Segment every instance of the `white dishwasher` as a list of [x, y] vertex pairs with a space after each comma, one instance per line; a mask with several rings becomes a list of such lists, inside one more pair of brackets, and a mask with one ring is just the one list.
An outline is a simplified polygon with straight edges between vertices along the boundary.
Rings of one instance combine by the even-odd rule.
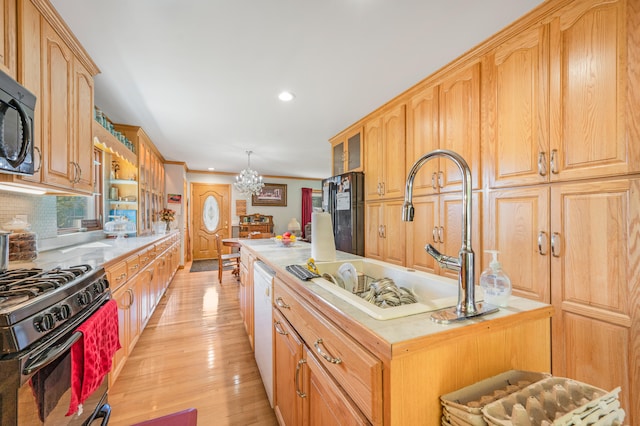
[[254, 266], [254, 348], [255, 359], [261, 375], [271, 407], [273, 408], [273, 331], [272, 308], [273, 280], [275, 273], [267, 265], [260, 261], [255, 261]]

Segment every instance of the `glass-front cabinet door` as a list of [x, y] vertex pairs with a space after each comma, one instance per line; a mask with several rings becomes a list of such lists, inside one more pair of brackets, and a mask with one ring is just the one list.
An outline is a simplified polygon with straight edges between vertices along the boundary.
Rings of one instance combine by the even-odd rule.
[[332, 167], [333, 175], [337, 175], [348, 172], [359, 171], [363, 171], [363, 166], [362, 162], [363, 154], [362, 126], [348, 129], [330, 140], [332, 147]]

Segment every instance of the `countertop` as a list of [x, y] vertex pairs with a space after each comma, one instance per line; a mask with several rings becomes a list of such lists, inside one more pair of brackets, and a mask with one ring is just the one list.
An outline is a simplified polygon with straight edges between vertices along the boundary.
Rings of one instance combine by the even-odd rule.
[[[270, 265], [275, 271], [277, 276], [287, 275], [287, 282], [296, 281], [300, 287], [304, 287], [322, 299], [331, 307], [375, 334], [390, 346], [417, 340], [438, 334], [446, 334], [476, 324], [489, 326], [492, 321], [513, 317], [519, 314], [541, 310], [541, 315], [551, 316], [552, 307], [546, 304], [511, 295], [508, 307], [502, 308], [495, 313], [446, 325], [434, 323], [430, 318], [431, 313], [418, 314], [396, 319], [378, 320], [371, 317], [311, 281], [303, 281], [296, 278], [284, 269], [286, 265], [295, 264], [304, 264], [311, 255], [311, 244], [298, 241], [294, 247], [279, 247], [269, 240], [249, 240], [241, 240], [243, 247], [247, 247], [259, 259]], [[338, 251], [336, 255], [336, 261], [344, 260], [361, 259], [361, 257]], [[482, 293], [480, 287], [476, 286], [476, 301], [482, 301]], [[451, 285], [457, 288], [457, 282], [449, 279]]]
[[167, 234], [155, 234], [148, 236], [144, 236], [119, 239], [112, 239], [110, 238], [66, 247], [59, 249], [45, 251], [38, 254], [38, 258], [31, 262], [9, 262], [8, 269], [28, 268], [34, 268], [51, 269], [57, 267], [67, 267], [80, 264], [88, 264], [94, 268], [108, 264], [126, 256], [131, 253], [165, 238], [174, 233], [178, 233], [178, 231], [173, 231]]

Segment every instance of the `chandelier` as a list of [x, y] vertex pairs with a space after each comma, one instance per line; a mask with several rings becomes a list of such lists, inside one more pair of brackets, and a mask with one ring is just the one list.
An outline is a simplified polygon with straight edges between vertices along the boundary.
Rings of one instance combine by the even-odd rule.
[[250, 164], [250, 156], [252, 153], [252, 151], [246, 151], [248, 158], [248, 164], [247, 168], [242, 170], [239, 175], [236, 176], [236, 181], [234, 185], [237, 190], [243, 194], [247, 196], [252, 194], [259, 195], [264, 185], [262, 181], [262, 176], [259, 175], [257, 171], [251, 169]]

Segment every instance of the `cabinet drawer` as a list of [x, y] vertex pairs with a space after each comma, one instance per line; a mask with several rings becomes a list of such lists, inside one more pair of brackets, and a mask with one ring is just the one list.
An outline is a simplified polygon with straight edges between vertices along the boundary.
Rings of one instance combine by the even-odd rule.
[[112, 293], [127, 281], [128, 277], [127, 263], [125, 261], [121, 261], [112, 266], [109, 266], [106, 270], [107, 277]]
[[140, 271], [141, 267], [139, 257], [138, 255], [134, 255], [129, 257], [126, 261], [128, 274], [129, 277], [132, 277]]
[[151, 248], [144, 252], [139, 255], [140, 269], [144, 268], [147, 265], [155, 258], [155, 248]]
[[350, 397], [373, 424], [382, 424], [382, 363], [361, 346], [352, 338], [337, 327], [307, 303], [296, 293], [280, 280], [276, 279], [274, 290], [274, 302], [278, 308], [296, 330], [324, 367], [345, 390]]

